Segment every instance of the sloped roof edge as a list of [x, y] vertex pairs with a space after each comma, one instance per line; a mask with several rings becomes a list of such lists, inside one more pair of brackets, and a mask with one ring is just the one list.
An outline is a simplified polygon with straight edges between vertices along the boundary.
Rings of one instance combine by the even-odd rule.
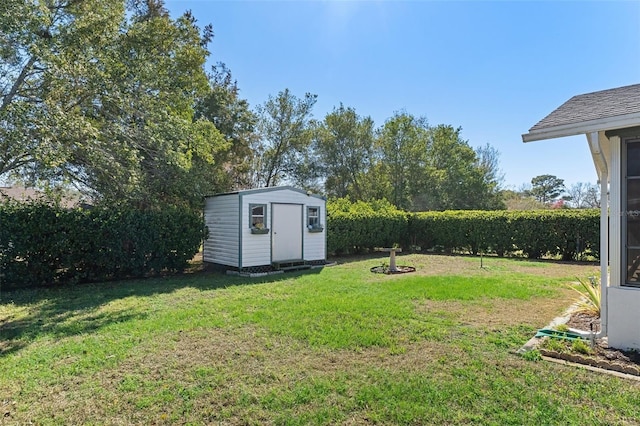
[[532, 130], [527, 133], [522, 135], [523, 142], [529, 142], [585, 134], [597, 131], [604, 131], [630, 127], [640, 126], [640, 112], [634, 112], [634, 113], [574, 123], [548, 127]]
[[640, 126], [640, 83], [573, 96], [534, 125], [522, 138], [524, 142], [583, 134], [595, 131], [612, 130], [627, 127]]
[[302, 189], [291, 186], [277, 186], [275, 187], [271, 187], [255, 188], [233, 191], [231, 192], [221, 193], [205, 196], [205, 198], [242, 194], [242, 195], [249, 194], [261, 193], [277, 191], [281, 191], [288, 190], [300, 193], [312, 197], [324, 200], [327, 198], [318, 194], [314, 194], [306, 191]]

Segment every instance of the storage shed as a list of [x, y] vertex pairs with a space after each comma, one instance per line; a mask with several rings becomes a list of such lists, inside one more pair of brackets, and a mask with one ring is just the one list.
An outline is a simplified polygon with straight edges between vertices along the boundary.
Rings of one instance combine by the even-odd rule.
[[204, 243], [203, 254], [203, 261], [229, 269], [244, 272], [259, 272], [324, 264], [326, 259], [326, 198], [296, 188], [283, 186], [238, 191], [210, 196], [205, 199], [204, 220], [210, 234]]

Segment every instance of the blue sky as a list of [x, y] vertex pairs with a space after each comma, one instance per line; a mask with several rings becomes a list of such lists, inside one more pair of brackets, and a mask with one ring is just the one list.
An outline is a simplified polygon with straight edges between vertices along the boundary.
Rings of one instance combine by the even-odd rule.
[[307, 91], [318, 95], [313, 117], [320, 119], [341, 103], [354, 108], [359, 115], [372, 117], [378, 127], [397, 110], [426, 117], [431, 125], [448, 124], [462, 128], [462, 137], [475, 147], [489, 143], [498, 149], [506, 187], [518, 188], [540, 174], [555, 174], [569, 186], [577, 182], [596, 182], [597, 178], [585, 137], [581, 136], [523, 144], [520, 136], [541, 119], [572, 96], [626, 85], [640, 83], [640, 1], [566, 2], [396, 1], [251, 1], [166, 0], [166, 6], [174, 16], [190, 8], [201, 26], [211, 23], [215, 32], [209, 63], [224, 62], [231, 70], [244, 98], [254, 107], [287, 87], [300, 98]]

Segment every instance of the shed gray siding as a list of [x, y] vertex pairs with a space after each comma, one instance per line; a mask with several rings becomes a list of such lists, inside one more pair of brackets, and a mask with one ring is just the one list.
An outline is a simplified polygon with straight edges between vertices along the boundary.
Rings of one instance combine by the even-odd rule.
[[204, 242], [203, 251], [203, 261], [208, 262], [235, 267], [240, 267], [239, 263], [240, 241], [238, 237], [239, 231], [239, 198], [238, 194], [228, 194], [219, 196], [206, 198], [204, 215], [205, 223], [209, 231], [209, 238]]

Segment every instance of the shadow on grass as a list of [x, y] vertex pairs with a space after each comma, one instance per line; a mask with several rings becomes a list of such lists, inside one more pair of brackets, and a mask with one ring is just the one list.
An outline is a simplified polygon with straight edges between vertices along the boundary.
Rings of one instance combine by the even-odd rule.
[[[381, 252], [369, 252], [371, 253], [353, 254], [337, 256], [331, 256], [326, 260], [329, 262], [335, 262], [338, 264], [348, 264], [360, 262], [369, 260], [373, 260], [380, 259], [380, 260], [389, 259], [389, 253]], [[406, 255], [414, 253], [400, 253], [396, 256], [399, 258]]]
[[[147, 297], [159, 294], [167, 294], [185, 288], [194, 288], [202, 291], [282, 281], [301, 276], [320, 273], [321, 269], [313, 269], [255, 278], [232, 276], [217, 272], [208, 272], [200, 270], [194, 272], [164, 277], [50, 287], [43, 287], [0, 292], [0, 358], [28, 346], [39, 337], [46, 336], [56, 338], [62, 338], [90, 333], [94, 332], [111, 324], [146, 318], [146, 314], [135, 314], [125, 309], [105, 313], [96, 311], [102, 306], [116, 300], [132, 297]], [[28, 310], [26, 315], [2, 317], [2, 305], [10, 305]]]
[[[6, 321], [0, 325], [0, 357], [13, 353], [27, 346], [40, 336], [45, 335], [58, 339], [70, 336], [87, 334], [98, 330], [110, 324], [145, 318], [144, 314], [133, 314], [122, 311], [108, 313], [92, 314], [79, 318], [73, 319], [75, 312], [68, 311], [62, 314], [53, 309], [45, 308], [36, 312], [32, 315], [15, 321]], [[47, 317], [48, 314], [53, 314], [54, 318]]]

